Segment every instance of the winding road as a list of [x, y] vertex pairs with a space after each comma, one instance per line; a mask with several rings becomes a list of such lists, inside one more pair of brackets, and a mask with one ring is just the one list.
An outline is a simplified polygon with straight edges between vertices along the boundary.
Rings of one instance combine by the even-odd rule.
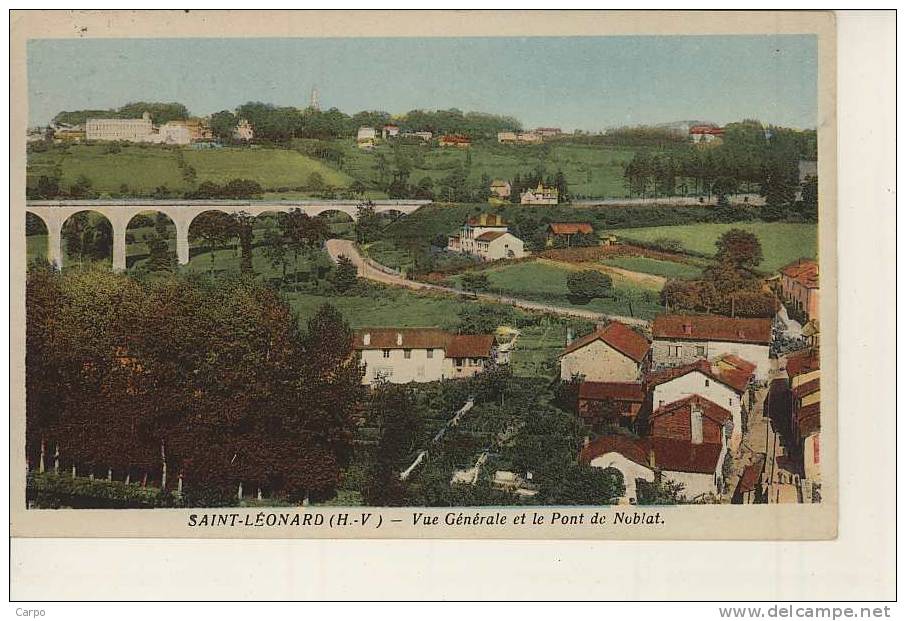
[[404, 287], [414, 290], [429, 290], [459, 296], [466, 296], [478, 300], [510, 305], [525, 310], [547, 313], [596, 321], [604, 320], [619, 321], [626, 324], [645, 327], [649, 322], [637, 318], [615, 315], [611, 315], [567, 307], [562, 307], [490, 293], [474, 293], [456, 288], [419, 282], [408, 279], [397, 272], [362, 256], [353, 241], [342, 239], [331, 239], [326, 242], [326, 250], [335, 262], [341, 255], [349, 258], [357, 268], [359, 277], [390, 285]]

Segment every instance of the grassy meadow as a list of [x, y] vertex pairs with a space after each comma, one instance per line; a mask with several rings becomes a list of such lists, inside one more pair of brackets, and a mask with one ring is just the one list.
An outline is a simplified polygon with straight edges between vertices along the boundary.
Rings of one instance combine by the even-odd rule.
[[[250, 149], [246, 148], [229, 148], [200, 150], [155, 146], [125, 146], [112, 153], [107, 145], [72, 145], [65, 149], [58, 148], [28, 154], [27, 179], [28, 186], [34, 186], [41, 175], [60, 177], [63, 188], [69, 187], [82, 175], [91, 180], [93, 190], [101, 194], [121, 195], [126, 188], [130, 194], [151, 194], [157, 187], [166, 186], [170, 191], [184, 192], [190, 190], [198, 183], [209, 181], [220, 183], [237, 178], [251, 179], [258, 182], [266, 190], [287, 189], [306, 185], [312, 172], [320, 174], [325, 184], [345, 188], [353, 181], [349, 176], [297, 151], [271, 148]], [[193, 167], [196, 173], [195, 183], [185, 180], [178, 164], [180, 152], [186, 164]]]
[[[614, 281], [614, 295], [608, 298], [597, 298], [584, 305], [570, 301], [566, 278], [575, 268], [534, 261], [530, 261], [482, 271], [489, 277], [491, 285], [490, 291], [519, 298], [608, 314], [627, 315], [650, 319], [661, 310], [658, 301], [659, 290], [624, 281]], [[451, 276], [449, 280], [461, 287], [462, 275]], [[632, 298], [632, 314], [625, 299], [626, 295]]]
[[733, 228], [737, 228], [752, 232], [758, 237], [762, 247], [764, 259], [759, 268], [762, 272], [773, 272], [800, 257], [816, 258], [817, 254], [817, 225], [811, 223], [757, 222], [717, 223], [702, 223], [698, 224], [618, 229], [611, 231], [624, 240], [649, 243], [662, 238], [678, 240], [686, 250], [711, 256], [716, 252], [715, 243], [720, 235]]
[[638, 256], [624, 256], [608, 258], [601, 260], [602, 264], [631, 271], [645, 273], [670, 278], [694, 279], [700, 276], [702, 271], [699, 267], [681, 263]]

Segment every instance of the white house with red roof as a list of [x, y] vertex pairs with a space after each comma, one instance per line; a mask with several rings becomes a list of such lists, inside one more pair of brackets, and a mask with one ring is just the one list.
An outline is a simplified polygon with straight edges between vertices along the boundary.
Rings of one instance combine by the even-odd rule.
[[382, 380], [399, 384], [413, 382], [419, 383], [470, 377], [482, 371], [492, 363], [495, 353], [495, 337], [491, 335], [459, 335], [435, 328], [364, 328], [354, 332], [354, 349], [359, 353], [361, 364], [364, 369], [363, 384], [370, 384]]
[[683, 495], [690, 501], [709, 494], [717, 494], [722, 484], [722, 466], [727, 453], [722, 445], [710, 443], [693, 443], [688, 441], [654, 436], [637, 438], [614, 434], [600, 437], [584, 446], [580, 454], [580, 463], [603, 469], [614, 468], [622, 474], [625, 487], [624, 498], [633, 504], [638, 501], [638, 480], [653, 482], [658, 474], [663, 479], [683, 484]]
[[731, 354], [754, 365], [756, 378], [761, 381], [766, 380], [770, 371], [770, 346], [772, 338], [772, 319], [752, 318], [735, 318], [712, 315], [663, 314], [655, 317], [652, 328], [652, 363], [654, 368], [660, 368], [687, 365], [701, 359], [716, 360], [726, 355]]
[[592, 382], [623, 382], [638, 383], [647, 364], [650, 347], [648, 340], [642, 335], [623, 323], [613, 321], [605, 327], [578, 339], [568, 345], [560, 355], [560, 378], [567, 381], [577, 376]]
[[711, 125], [697, 125], [690, 127], [689, 132], [690, 137], [695, 144], [707, 144], [722, 141], [724, 133], [723, 129], [717, 126]]
[[485, 261], [512, 258], [520, 258], [525, 257], [524, 242], [508, 231], [508, 226], [503, 218], [495, 214], [484, 213], [476, 218], [471, 218], [461, 227], [459, 235], [449, 236], [447, 250], [473, 255]]

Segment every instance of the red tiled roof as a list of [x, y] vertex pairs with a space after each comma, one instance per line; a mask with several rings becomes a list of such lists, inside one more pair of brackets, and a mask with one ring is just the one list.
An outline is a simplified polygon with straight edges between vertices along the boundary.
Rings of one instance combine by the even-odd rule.
[[637, 362], [641, 362], [647, 354], [650, 348], [650, 344], [647, 339], [624, 324], [614, 321], [609, 324], [604, 328], [578, 339], [564, 349], [560, 356], [573, 352], [597, 340], [601, 340], [616, 350]]
[[614, 434], [598, 437], [583, 448], [580, 453], [580, 463], [587, 464], [597, 457], [613, 452], [619, 453], [628, 459], [644, 466], [648, 466], [648, 451], [647, 444], [644, 439]]
[[607, 399], [618, 401], [643, 402], [645, 398], [645, 393], [641, 384], [629, 382], [597, 382], [585, 381], [580, 385], [579, 392], [579, 399], [594, 400], [603, 400]]
[[780, 269], [780, 273], [798, 282], [803, 286], [809, 288], [818, 288], [819, 267], [817, 262], [811, 259], [800, 259]]
[[765, 455], [759, 454], [753, 463], [749, 465], [745, 468], [736, 488], [736, 493], [742, 493], [754, 491], [761, 478], [763, 468], [765, 461]]
[[446, 349], [446, 356], [450, 358], [489, 358], [496, 339], [493, 335], [454, 335], [450, 339]]
[[[363, 328], [354, 332], [354, 347], [359, 350], [390, 349], [444, 349], [446, 357], [457, 358], [473, 357], [477, 358], [490, 356], [495, 340], [494, 335], [457, 335], [435, 328]], [[369, 343], [365, 344], [365, 335], [369, 335]]]
[[632, 461], [649, 468], [649, 460], [653, 455], [655, 468], [667, 471], [714, 474], [723, 449], [720, 444], [694, 444], [688, 441], [656, 437], [634, 438], [614, 434], [600, 437], [585, 446], [580, 453], [580, 462], [586, 464], [598, 457], [615, 451]]
[[471, 142], [470, 138], [466, 136], [462, 135], [452, 134], [441, 136], [440, 141], [443, 142], [456, 143], [460, 143], [467, 144]]
[[551, 232], [556, 235], [571, 235], [579, 233], [585, 234], [589, 234], [593, 233], [593, 228], [590, 223], [582, 222], [577, 223], [552, 223], [548, 226]]
[[652, 330], [655, 339], [659, 338], [689, 340], [750, 343], [767, 345], [772, 341], [772, 323], [770, 319], [747, 318], [734, 318], [710, 315], [674, 315], [663, 314], [655, 317]]
[[721, 135], [725, 132], [722, 128], [713, 126], [703, 125], [699, 125], [690, 127], [689, 132], [691, 134], [708, 134]]
[[792, 391], [795, 398], [801, 398], [819, 391], [820, 389], [820, 378], [817, 378], [794, 387]]
[[648, 441], [650, 449], [654, 451], [655, 467], [670, 471], [711, 474], [715, 472], [717, 464], [723, 450], [723, 446], [719, 444], [694, 444], [688, 441], [656, 437], [650, 437]]
[[810, 349], [801, 352], [797, 352], [788, 356], [786, 366], [787, 374], [791, 379], [798, 375], [816, 370], [820, 368], [820, 357], [816, 351]]
[[650, 372], [647, 377], [648, 386], [655, 386], [683, 376], [691, 372], [700, 372], [712, 379], [721, 383], [739, 393], [744, 392], [748, 385], [752, 375], [739, 372], [717, 372], [706, 359], [702, 359], [690, 364]]
[[681, 410], [689, 412], [693, 404], [699, 405], [702, 409], [702, 415], [721, 425], [727, 422], [732, 416], [730, 412], [724, 408], [699, 395], [689, 395], [691, 396], [664, 405], [658, 408], [651, 414], [650, 419], [651, 419]]
[[482, 234], [475, 238], [476, 241], [489, 242], [494, 240], [508, 233], [508, 231], [490, 231]]

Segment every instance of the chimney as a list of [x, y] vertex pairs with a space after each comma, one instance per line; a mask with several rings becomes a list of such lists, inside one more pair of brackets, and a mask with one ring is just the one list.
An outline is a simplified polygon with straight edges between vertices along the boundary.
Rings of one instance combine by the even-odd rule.
[[574, 339], [572, 327], [567, 327], [566, 342], [566, 346], [570, 346]]
[[687, 335], [691, 335], [692, 333], [692, 324], [688, 322], [684, 322], [682, 328], [683, 326], [683, 333]]
[[650, 449], [649, 450], [648, 457], [648, 461], [649, 465], [652, 469], [656, 468], [655, 450], [652, 448]]
[[396, 345], [401, 346], [403, 342], [403, 337], [401, 333], [397, 333]]
[[371, 341], [371, 334], [366, 332], [363, 336], [363, 344], [366, 346], [370, 345]]
[[586, 447], [590, 444], [590, 436], [587, 435], [584, 437], [583, 446]]

